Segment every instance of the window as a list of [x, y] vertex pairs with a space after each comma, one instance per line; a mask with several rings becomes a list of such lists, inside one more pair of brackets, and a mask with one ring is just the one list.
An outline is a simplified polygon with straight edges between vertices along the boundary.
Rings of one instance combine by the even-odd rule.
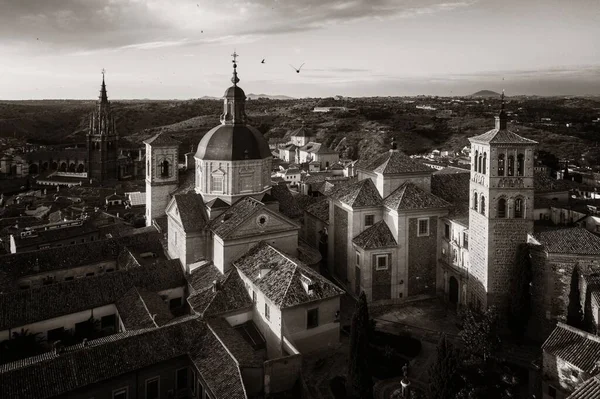
[[468, 235], [467, 233], [463, 233], [463, 244], [464, 248], [468, 249]]
[[513, 157], [512, 155], [508, 157], [508, 176], [514, 176], [514, 155]]
[[184, 389], [188, 387], [188, 369], [186, 368], [181, 368], [183, 369], [178, 369], [176, 372], [176, 389], [179, 390]]
[[483, 158], [481, 154], [480, 153], [478, 160], [478, 170], [481, 174], [482, 170], [482, 162]]
[[514, 203], [515, 208], [514, 217], [517, 218], [523, 218], [524, 210], [523, 204], [523, 200], [519, 198], [517, 198]]
[[223, 177], [221, 176], [212, 176], [211, 183], [211, 191], [216, 192], [223, 192]]
[[365, 226], [372, 226], [374, 223], [374, 215], [365, 215]]
[[487, 153], [484, 152], [483, 156], [482, 173], [485, 174], [486, 174], [487, 157]]
[[170, 310], [178, 308], [181, 306], [181, 298], [174, 298], [169, 300], [169, 308]]
[[61, 339], [64, 333], [64, 327], [61, 327], [47, 331], [47, 341], [50, 342], [57, 341]]
[[148, 399], [159, 399], [159, 385], [160, 377], [156, 377], [146, 380], [145, 393], [145, 398]]
[[477, 211], [478, 209], [478, 196], [477, 192], [474, 192], [473, 197], [473, 209]]
[[502, 198], [498, 200], [497, 218], [505, 218], [506, 216], [506, 199]]
[[360, 266], [360, 253], [358, 252], [356, 252], [356, 265], [359, 266]]
[[480, 213], [483, 215], [485, 215], [485, 198], [482, 194], [481, 196], [480, 203]]
[[103, 316], [101, 319], [101, 329], [105, 331], [105, 329], [114, 331], [116, 324], [116, 317], [113, 313], [113, 315]]
[[518, 154], [517, 159], [517, 176], [523, 176], [524, 174], [524, 155], [522, 154]]
[[164, 177], [169, 177], [170, 171], [170, 165], [168, 161], [168, 160], [165, 159], [162, 163], [161, 161], [161, 176]]
[[420, 236], [428, 236], [429, 234], [429, 220], [428, 218], [424, 218], [422, 219], [418, 219], [418, 232], [417, 234], [420, 238]]
[[475, 155], [473, 161], [473, 170], [477, 172], [479, 171], [478, 167], [478, 151], [475, 151]]
[[307, 329], [318, 327], [319, 323], [318, 316], [318, 308], [316, 308], [307, 311]]
[[257, 295], [255, 291], [252, 291], [252, 299], [253, 303], [256, 303], [257, 301]]
[[264, 314], [265, 314], [265, 318], [269, 321], [270, 321], [270, 309], [267, 303], [265, 303]]
[[128, 387], [124, 387], [113, 391], [112, 399], [128, 399]]
[[388, 268], [388, 255], [386, 254], [384, 255], [377, 255], [375, 256], [376, 264], [376, 270], [387, 270]]
[[450, 239], [450, 225], [446, 223], [445, 222], [444, 229], [444, 236], [446, 239]]
[[504, 154], [500, 154], [498, 158], [498, 176], [504, 176], [505, 162], [505, 158]]

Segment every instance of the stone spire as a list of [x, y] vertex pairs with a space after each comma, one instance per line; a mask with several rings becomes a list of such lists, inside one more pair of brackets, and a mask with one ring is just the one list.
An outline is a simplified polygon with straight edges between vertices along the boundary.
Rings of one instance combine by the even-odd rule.
[[501, 109], [499, 113], [495, 118], [495, 128], [498, 130], [506, 130], [507, 128], [507, 120], [508, 118], [505, 109], [505, 94], [503, 89], [501, 96]]
[[105, 69], [102, 69], [102, 81], [99, 99], [101, 104], [105, 104], [108, 103], [108, 99], [107, 94], [105, 80]]
[[235, 51], [232, 55], [233, 59], [232, 61], [233, 65], [233, 75], [231, 79], [233, 86], [229, 87], [225, 93], [224, 98], [224, 111], [220, 118], [221, 124], [234, 125], [245, 124], [247, 119], [245, 112], [245, 103], [246, 97], [244, 91], [236, 85], [240, 80], [237, 74], [237, 57], [239, 56]]

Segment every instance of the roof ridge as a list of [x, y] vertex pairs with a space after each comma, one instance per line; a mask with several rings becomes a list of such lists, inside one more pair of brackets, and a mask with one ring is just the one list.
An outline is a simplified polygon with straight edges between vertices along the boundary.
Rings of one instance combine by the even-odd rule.
[[595, 335], [587, 332], [583, 330], [578, 329], [565, 323], [561, 322], [557, 322], [557, 327], [560, 327], [564, 329], [577, 334], [585, 338], [590, 339], [598, 343], [600, 343], [600, 336]]
[[154, 319], [154, 318], [147, 306], [144, 300], [144, 299], [140, 293], [137, 286], [134, 286], [133, 288], [141, 301], [147, 313], [150, 317], [152, 321], [152, 323], [156, 326], [154, 327], [158, 327], [158, 325]]

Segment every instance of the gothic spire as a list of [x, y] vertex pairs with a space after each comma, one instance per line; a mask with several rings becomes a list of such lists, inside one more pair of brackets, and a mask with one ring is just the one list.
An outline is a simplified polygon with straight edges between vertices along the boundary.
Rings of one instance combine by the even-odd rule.
[[102, 69], [102, 83], [101, 87], [100, 96], [99, 98], [101, 103], [103, 104], [108, 103], [108, 99], [107, 94], [105, 82], [105, 69]]

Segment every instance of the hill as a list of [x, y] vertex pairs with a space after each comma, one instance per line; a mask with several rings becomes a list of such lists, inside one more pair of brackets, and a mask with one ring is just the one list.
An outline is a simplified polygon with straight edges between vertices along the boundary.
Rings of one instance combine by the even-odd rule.
[[498, 97], [502, 94], [489, 90], [481, 90], [471, 95], [471, 97], [479, 97], [479, 98], [483, 97], [487, 98], [488, 97]]
[[253, 100], [261, 98], [275, 100], [291, 100], [295, 98], [283, 95], [277, 95], [261, 94], [257, 94], [251, 93], [247, 95], [247, 98], [249, 98]]

